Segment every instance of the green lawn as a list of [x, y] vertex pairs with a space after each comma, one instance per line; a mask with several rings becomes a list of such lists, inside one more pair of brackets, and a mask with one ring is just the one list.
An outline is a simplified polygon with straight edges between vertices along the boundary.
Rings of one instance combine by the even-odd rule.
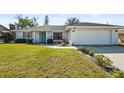
[[93, 63], [94, 62], [90, 62], [85, 56], [80, 54], [77, 50], [71, 49], [56, 49], [48, 48], [40, 45], [36, 45], [18, 44], [0, 44], [0, 77], [52, 77], [59, 77], [63, 78], [70, 77], [76, 78], [77, 77], [111, 77], [111, 75], [104, 71]]
[[124, 43], [119, 43], [120, 46], [124, 46]]

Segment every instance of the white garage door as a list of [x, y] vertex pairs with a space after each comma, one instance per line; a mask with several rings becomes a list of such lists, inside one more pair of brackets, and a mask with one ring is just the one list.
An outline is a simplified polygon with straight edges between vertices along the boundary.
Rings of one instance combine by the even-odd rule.
[[77, 35], [75, 36], [78, 36], [74, 39], [76, 39], [75, 43], [77, 44], [75, 45], [101, 45], [99, 44], [105, 45], [103, 44], [107, 45], [105, 44], [110, 44], [110, 31], [77, 31]]

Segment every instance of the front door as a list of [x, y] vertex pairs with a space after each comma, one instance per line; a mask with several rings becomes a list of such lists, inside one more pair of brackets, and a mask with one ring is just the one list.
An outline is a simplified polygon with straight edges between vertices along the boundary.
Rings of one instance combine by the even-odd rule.
[[41, 32], [41, 41], [42, 43], [46, 43], [46, 32]]

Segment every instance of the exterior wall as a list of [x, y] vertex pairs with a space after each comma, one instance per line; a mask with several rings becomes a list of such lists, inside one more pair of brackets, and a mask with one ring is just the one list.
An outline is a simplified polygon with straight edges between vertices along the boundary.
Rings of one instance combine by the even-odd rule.
[[0, 36], [2, 36], [2, 33], [0, 31]]
[[16, 32], [16, 39], [22, 39], [23, 37], [23, 32], [19, 31], [20, 32]]
[[39, 39], [39, 32], [35, 32], [35, 39], [36, 37], [35, 42], [40, 42]]
[[[64, 30], [56, 30], [46, 31], [46, 41], [47, 43], [47, 39], [53, 39], [53, 33], [56, 32], [62, 32], [62, 39], [65, 39], [65, 41], [71, 44], [78, 45], [84, 44], [88, 45], [92, 44], [90, 45], [100, 45], [104, 44], [102, 45], [111, 44], [117, 44], [118, 42], [118, 32], [117, 34], [116, 29], [108, 28], [75, 28], [77, 29], [73, 29], [69, 31], [64, 32]], [[34, 32], [32, 32], [32, 38], [34, 41], [34, 43], [41, 42], [40, 39], [40, 32], [36, 31]], [[22, 31], [18, 31], [17, 33], [16, 31], [16, 39], [23, 38], [23, 33]], [[54, 42], [63, 41], [61, 40], [54, 40]]]
[[53, 39], [53, 32], [48, 32], [48, 39]]
[[47, 44], [47, 40], [49, 36], [48, 37], [48, 32], [46, 32], [46, 42]]
[[3, 42], [3, 38], [2, 37], [3, 34], [0, 30], [0, 43]]
[[41, 42], [39, 40], [39, 32], [32, 32], [32, 39], [34, 40], [34, 44], [35, 43]]
[[67, 42], [72, 45], [72, 40], [71, 39], [72, 35], [71, 37], [71, 31], [68, 31], [67, 34]]
[[[107, 29], [73, 29], [75, 30], [69, 31], [68, 36], [68, 40], [70, 44], [79, 45], [106, 45], [117, 44], [117, 38], [118, 40], [117, 33], [115, 30]], [[71, 32], [71, 35], [70, 33]]]
[[40, 31], [39, 34], [39, 42], [42, 42], [42, 38], [41, 37], [42, 33]]
[[[34, 44], [35, 43], [41, 42], [40, 33], [41, 32], [34, 31], [36, 32], [32, 32], [32, 39], [34, 40]], [[53, 33], [55, 32], [46, 32], [46, 41], [47, 43], [47, 39], [53, 39]], [[63, 40], [52, 40], [55, 42], [61, 42]], [[62, 33], [62, 36], [64, 40], [65, 35], [64, 37], [64, 33]]]
[[112, 44], [118, 44], [118, 33], [115, 28], [114, 30], [113, 28], [112, 33]]
[[35, 42], [35, 32], [32, 32], [32, 37], [34, 44]]
[[65, 36], [65, 42], [68, 42], [68, 32], [67, 31], [63, 33], [66, 33], [64, 34]]
[[62, 32], [62, 38], [64, 41], [66, 37], [66, 33], [64, 32]]

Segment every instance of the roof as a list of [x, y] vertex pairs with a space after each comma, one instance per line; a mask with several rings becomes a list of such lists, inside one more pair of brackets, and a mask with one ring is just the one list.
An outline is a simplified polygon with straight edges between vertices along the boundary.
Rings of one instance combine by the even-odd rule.
[[120, 29], [124, 28], [124, 26], [115, 25], [107, 24], [96, 23], [88, 22], [80, 22], [80, 23], [72, 25], [73, 26], [68, 26], [66, 27], [66, 31], [70, 31], [68, 30], [73, 29], [79, 28], [78, 29], [83, 28], [90, 29], [88, 28], [94, 29], [99, 28], [100, 29], [104, 29], [102, 28], [107, 29]]
[[13, 31], [51, 31], [55, 32], [53, 31], [57, 32], [61, 31], [59, 32], [65, 31], [76, 26], [77, 27], [78, 25], [80, 29], [80, 27], [85, 28], [92, 28], [90, 27], [95, 28], [114, 28], [119, 29], [124, 28], [124, 26], [113, 25], [107, 24], [96, 23], [86, 22], [81, 22], [72, 26], [59, 25], [55, 25], [41, 26], [34, 27], [26, 28], [15, 30], [10, 30]]
[[61, 25], [56, 26], [58, 25], [51, 25], [49, 26], [39, 26], [35, 27], [25, 28], [17, 30], [15, 31], [22, 31], [25, 30], [23, 31], [27, 30], [38, 31], [64, 31], [66, 27], [67, 26]]
[[124, 29], [119, 29], [118, 32], [118, 34], [124, 34]]
[[96, 23], [88, 22], [81, 22], [77, 24], [74, 24], [74, 26], [109, 26], [120, 27], [124, 27], [124, 26], [115, 25], [107, 24]]
[[0, 32], [9, 32], [10, 30], [4, 26], [0, 24]]

